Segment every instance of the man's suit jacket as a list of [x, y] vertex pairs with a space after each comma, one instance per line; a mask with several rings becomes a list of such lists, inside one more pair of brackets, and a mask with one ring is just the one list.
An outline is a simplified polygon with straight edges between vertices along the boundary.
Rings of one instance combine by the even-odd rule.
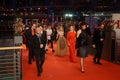
[[26, 42], [27, 47], [33, 46], [31, 45], [33, 36], [32, 34], [32, 30], [31, 29], [27, 29], [25, 32]]
[[103, 40], [101, 43], [100, 39], [102, 38], [105, 39], [105, 31], [104, 30], [96, 29], [95, 28], [93, 35], [92, 45], [93, 44], [97, 45], [95, 46], [99, 45], [103, 46]]
[[[37, 54], [44, 54], [45, 52], [45, 48], [47, 41], [46, 31], [43, 31], [43, 32], [39, 38], [36, 34], [33, 36], [33, 40], [32, 44], [34, 49], [34, 53]], [[40, 48], [40, 44], [43, 44], [44, 47], [42, 48]]]

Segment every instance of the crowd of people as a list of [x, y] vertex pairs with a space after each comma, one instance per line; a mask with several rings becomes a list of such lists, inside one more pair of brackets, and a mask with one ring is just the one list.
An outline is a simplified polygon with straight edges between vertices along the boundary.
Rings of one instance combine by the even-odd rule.
[[[102, 63], [100, 61], [102, 52], [103, 44], [105, 37], [104, 24], [102, 23], [96, 28], [95, 29], [93, 33], [91, 31], [88, 24], [86, 22], [82, 21], [77, 24], [71, 23], [67, 24], [69, 23], [61, 24], [63, 23], [53, 25], [49, 24], [47, 25], [40, 23], [32, 23], [26, 27], [28, 27], [29, 28], [25, 28], [24, 32], [25, 40], [24, 38], [24, 43], [25, 43], [28, 50], [29, 50], [28, 57], [28, 63], [31, 64], [32, 64], [32, 61], [36, 61], [36, 64], [38, 72], [38, 76], [40, 76], [43, 70], [43, 66], [45, 59], [45, 55], [47, 51], [52, 49], [52, 53], [56, 56], [64, 57], [65, 55], [69, 54], [69, 58], [71, 62], [75, 63], [77, 62], [77, 58], [75, 57], [80, 57], [80, 63], [81, 67], [80, 70], [83, 74], [85, 72], [84, 65], [84, 60], [88, 55], [89, 52], [88, 51], [89, 45], [92, 44], [92, 47], [96, 49], [96, 51], [95, 55], [93, 59], [93, 62], [96, 64], [102, 65]], [[54, 47], [54, 44], [56, 44], [56, 47]], [[51, 49], [48, 48], [50, 47]]]

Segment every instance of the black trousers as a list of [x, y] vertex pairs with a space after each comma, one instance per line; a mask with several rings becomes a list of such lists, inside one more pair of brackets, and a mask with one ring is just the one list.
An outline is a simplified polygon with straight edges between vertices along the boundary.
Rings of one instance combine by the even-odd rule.
[[101, 57], [103, 48], [103, 45], [96, 45], [96, 52], [94, 57], [95, 61], [97, 58], [97, 62], [100, 62]]
[[26, 45], [27, 46], [29, 50], [28, 57], [28, 63], [31, 64], [32, 63], [32, 59], [34, 59], [34, 54], [32, 44], [33, 43], [27, 42]]
[[44, 64], [45, 58], [45, 53], [36, 53], [35, 55], [35, 59], [38, 72], [39, 73], [41, 73], [43, 64]]
[[53, 48], [53, 40], [48, 40], [47, 44], [48, 43], [49, 44], [50, 42], [52, 50]]

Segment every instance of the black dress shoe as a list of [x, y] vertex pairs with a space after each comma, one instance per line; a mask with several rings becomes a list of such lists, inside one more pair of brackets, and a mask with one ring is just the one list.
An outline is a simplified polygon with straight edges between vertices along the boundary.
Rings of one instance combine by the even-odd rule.
[[38, 76], [41, 76], [41, 73], [38, 73]]
[[32, 58], [33, 61], [35, 61], [35, 58]]
[[96, 64], [97, 64], [96, 60], [97, 59], [93, 58], [93, 62]]
[[28, 62], [28, 64], [32, 64], [32, 62]]
[[97, 63], [97, 64], [102, 65], [102, 63], [98, 62]]
[[56, 50], [52, 50], [53, 54], [55, 51]]

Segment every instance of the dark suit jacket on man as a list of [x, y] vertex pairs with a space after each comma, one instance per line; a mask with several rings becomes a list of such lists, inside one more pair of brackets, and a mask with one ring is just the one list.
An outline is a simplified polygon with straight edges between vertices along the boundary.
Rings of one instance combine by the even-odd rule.
[[92, 44], [96, 44], [94, 45], [98, 46], [96, 45], [103, 46], [103, 40], [101, 43], [100, 39], [103, 38], [104, 40], [105, 36], [105, 31], [104, 30], [96, 29], [95, 28], [93, 35], [93, 37]]
[[33, 34], [32, 36], [32, 30], [31, 29], [27, 29], [25, 32], [26, 40], [26, 46], [29, 47], [31, 46]]
[[[33, 43], [34, 52], [35, 54], [39, 54], [42, 55], [43, 54], [44, 56], [45, 52], [45, 48], [47, 40], [46, 33], [44, 30], [43, 32], [40, 37], [39, 37], [35, 35], [34, 34], [32, 45]], [[43, 44], [45, 46], [42, 48], [40, 48], [40, 44]]]

